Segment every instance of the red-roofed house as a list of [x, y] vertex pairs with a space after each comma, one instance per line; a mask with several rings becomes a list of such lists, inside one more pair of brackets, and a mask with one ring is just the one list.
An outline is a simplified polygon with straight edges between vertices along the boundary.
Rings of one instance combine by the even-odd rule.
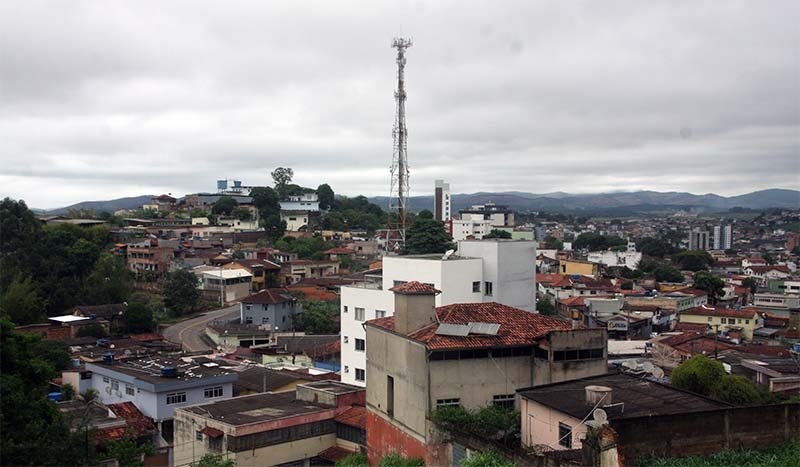
[[516, 389], [599, 374], [607, 372], [606, 333], [603, 329], [573, 329], [569, 322], [496, 303], [461, 303], [435, 307], [436, 289], [421, 283], [405, 283], [394, 288], [394, 316], [375, 319], [365, 323], [367, 348], [367, 445], [371, 463], [392, 451], [408, 457], [421, 457], [431, 466], [446, 463], [446, 450], [433, 439], [427, 429], [427, 420], [434, 408], [459, 405], [471, 409], [493, 404], [514, 406]]

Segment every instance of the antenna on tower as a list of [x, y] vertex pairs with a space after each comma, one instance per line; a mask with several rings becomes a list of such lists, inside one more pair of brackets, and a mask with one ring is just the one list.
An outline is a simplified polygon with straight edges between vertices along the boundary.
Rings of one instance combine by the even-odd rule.
[[392, 249], [391, 242], [391, 231], [396, 230], [399, 235], [397, 247], [402, 247], [405, 243], [405, 236], [407, 224], [409, 187], [409, 171], [407, 155], [407, 133], [405, 111], [406, 95], [404, 81], [404, 72], [406, 61], [405, 55], [406, 49], [412, 46], [412, 39], [394, 38], [391, 46], [397, 50], [397, 90], [395, 91], [396, 111], [393, 129], [393, 156], [391, 170], [391, 179], [389, 209], [390, 222], [387, 231], [387, 250]]

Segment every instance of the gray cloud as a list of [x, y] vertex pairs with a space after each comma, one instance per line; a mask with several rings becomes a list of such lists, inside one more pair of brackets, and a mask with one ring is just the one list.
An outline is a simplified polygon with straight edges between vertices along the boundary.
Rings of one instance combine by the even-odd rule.
[[326, 180], [341, 194], [384, 194], [388, 191], [395, 64], [389, 42], [397, 34], [413, 35], [416, 45], [408, 52], [408, 116], [413, 194], [429, 193], [434, 178], [447, 178], [456, 192], [503, 190], [588, 192], [645, 189], [736, 194], [768, 187], [800, 188], [800, 33], [796, 25], [800, 6], [795, 2], [647, 2], [487, 2], [384, 2], [89, 2], [8, 1], [0, 5], [0, 178], [6, 195], [26, 199], [32, 206], [53, 207], [83, 200], [162, 192], [181, 193], [213, 189], [215, 178], [236, 177], [248, 183], [269, 183], [268, 171], [279, 165], [294, 167], [297, 182], [314, 186]]

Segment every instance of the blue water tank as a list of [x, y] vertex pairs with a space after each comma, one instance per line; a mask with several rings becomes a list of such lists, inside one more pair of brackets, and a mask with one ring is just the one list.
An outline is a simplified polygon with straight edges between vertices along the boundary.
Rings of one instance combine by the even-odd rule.
[[177, 368], [173, 366], [166, 366], [161, 368], [161, 376], [167, 378], [173, 378], [177, 377]]
[[104, 353], [103, 358], [103, 362], [106, 364], [112, 364], [114, 360], [114, 354], [110, 352], [106, 353]]
[[52, 392], [48, 393], [48, 399], [57, 402], [61, 401], [62, 397], [62, 393], [60, 392]]

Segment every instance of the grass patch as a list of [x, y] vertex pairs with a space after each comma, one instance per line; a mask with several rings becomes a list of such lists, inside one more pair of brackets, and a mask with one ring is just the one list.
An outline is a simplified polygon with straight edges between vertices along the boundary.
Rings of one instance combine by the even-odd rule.
[[709, 456], [680, 458], [655, 458], [639, 459], [634, 465], [638, 467], [724, 467], [737, 466], [760, 467], [783, 467], [800, 465], [800, 439], [765, 449], [753, 450], [724, 451]]

